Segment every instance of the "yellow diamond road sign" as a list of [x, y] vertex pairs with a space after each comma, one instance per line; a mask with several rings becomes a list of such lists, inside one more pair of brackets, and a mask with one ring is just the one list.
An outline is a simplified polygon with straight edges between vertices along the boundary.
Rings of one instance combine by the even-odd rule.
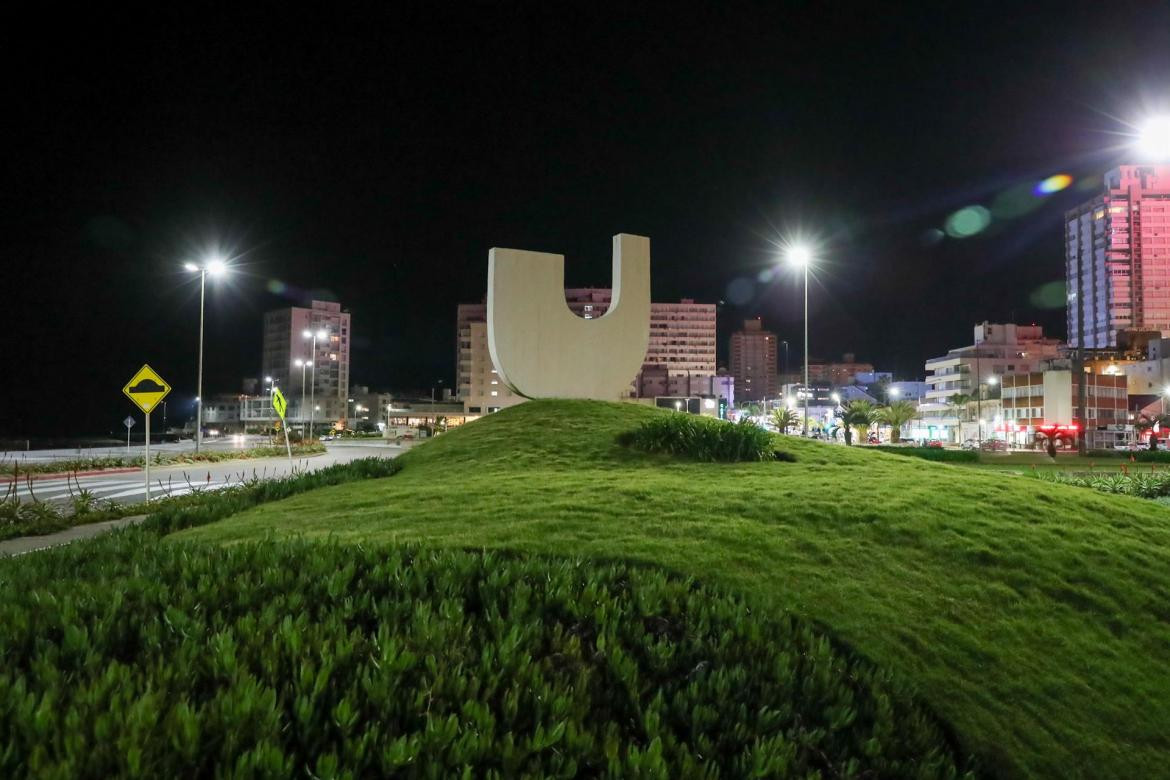
[[171, 387], [152, 369], [148, 365], [144, 365], [123, 388], [123, 392], [140, 408], [145, 412], [149, 413], [171, 391]]
[[274, 387], [272, 391], [272, 406], [283, 421], [287, 410], [287, 401], [279, 389]]

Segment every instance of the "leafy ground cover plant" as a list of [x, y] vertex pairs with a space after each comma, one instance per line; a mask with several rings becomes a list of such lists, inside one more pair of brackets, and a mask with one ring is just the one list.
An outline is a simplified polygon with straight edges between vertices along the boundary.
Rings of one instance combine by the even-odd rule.
[[271, 541], [221, 547], [189, 543], [143, 544], [157, 529], [139, 528], [81, 545], [0, 563], [0, 768], [0, 776], [51, 778], [130, 776], [431, 777], [696, 777], [831, 776], [954, 777], [971, 773], [936, 720], [882, 672], [843, 651], [812, 627], [794, 619], [764, 617], [738, 597], [656, 569], [632, 565], [449, 550]]
[[1034, 471], [1034, 477], [1051, 482], [1089, 488], [1106, 493], [1127, 495], [1150, 499], [1170, 496], [1170, 471], [1143, 473], [1135, 468], [1131, 473], [1121, 472], [1097, 473], [1054, 471]]
[[647, 453], [672, 455], [700, 461], [716, 462], [765, 461], [775, 459], [777, 454], [771, 434], [748, 420], [735, 423], [689, 414], [675, 413], [656, 416], [646, 421], [638, 428], [620, 435], [618, 441], [624, 446]]

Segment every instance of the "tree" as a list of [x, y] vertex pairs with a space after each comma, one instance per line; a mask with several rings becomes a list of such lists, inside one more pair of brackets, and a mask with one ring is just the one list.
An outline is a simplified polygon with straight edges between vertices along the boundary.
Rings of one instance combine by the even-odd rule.
[[782, 433], [787, 434], [790, 428], [796, 427], [799, 423], [799, 418], [795, 410], [786, 407], [782, 407], [773, 410], [772, 415], [772, 421], [776, 428]]
[[974, 400], [972, 396], [963, 394], [957, 394], [947, 398], [947, 403], [955, 410], [958, 417], [961, 422], [966, 421], [968, 407], [971, 401]]
[[897, 401], [874, 411], [874, 417], [877, 422], [890, 426], [891, 430], [890, 442], [895, 443], [901, 438], [901, 430], [902, 426], [914, 419], [918, 413], [916, 406], [911, 401]]
[[844, 403], [838, 414], [838, 419], [843, 430], [846, 446], [852, 445], [852, 429], [856, 429], [864, 437], [873, 420], [874, 410], [873, 404], [864, 400], [855, 400]]

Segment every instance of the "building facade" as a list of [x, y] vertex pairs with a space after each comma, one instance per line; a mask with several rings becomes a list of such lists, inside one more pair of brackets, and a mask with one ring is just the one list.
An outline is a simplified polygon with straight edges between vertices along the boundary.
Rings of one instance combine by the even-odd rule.
[[1074, 371], [1067, 369], [1056, 369], [1004, 375], [1002, 379], [1003, 421], [995, 427], [1013, 446], [1036, 446], [1048, 438], [1059, 438], [1073, 446], [1079, 433], [1083, 430], [1088, 448], [1108, 448], [1130, 439], [1132, 427], [1129, 422], [1127, 380], [1124, 375], [1081, 373], [1085, 385], [1085, 420], [1078, 419], [1077, 406], [1080, 388]]
[[730, 344], [729, 371], [735, 378], [735, 395], [739, 403], [758, 402], [778, 396], [777, 372], [778, 340], [775, 333], [764, 330], [760, 318], [745, 320], [743, 329], [732, 334]]
[[953, 402], [958, 398], [995, 398], [999, 396], [1000, 380], [1003, 375], [1031, 371], [1040, 367], [1041, 361], [1054, 359], [1060, 356], [1061, 342], [1044, 336], [1042, 327], [1034, 325], [1001, 324], [984, 322], [974, 326], [974, 344], [953, 349], [943, 356], [925, 362], [927, 390], [920, 406], [921, 419], [913, 426], [914, 438], [960, 442], [962, 409]]
[[[351, 315], [335, 302], [312, 301], [310, 308], [291, 307], [266, 313], [264, 317], [262, 375], [273, 378], [272, 384], [280, 388], [292, 406], [296, 405], [300, 417], [302, 390], [305, 398], [303, 417], [311, 416], [318, 422], [336, 422], [347, 418], [350, 374]], [[316, 352], [312, 334], [322, 332], [315, 340]], [[307, 364], [298, 367], [297, 360]]]
[[845, 353], [840, 362], [827, 362], [820, 360], [812, 360], [809, 365], [809, 382], [826, 381], [837, 387], [853, 384], [859, 375], [874, 374], [874, 365], [867, 363], [857, 362], [853, 353]]
[[[714, 395], [719, 385], [716, 376], [716, 313], [714, 304], [697, 303], [689, 298], [676, 303], [651, 303], [649, 339], [642, 369], [631, 384], [630, 397], [641, 397]], [[511, 391], [499, 378], [488, 349], [486, 321], [486, 304], [459, 304], [457, 311], [457, 361], [456, 392], [469, 414], [490, 413], [526, 400]], [[599, 318], [609, 309], [613, 292], [607, 288], [570, 288], [565, 291], [567, 307], [575, 314], [585, 319]]]
[[1118, 346], [1124, 331], [1154, 332], [1170, 337], [1170, 165], [1127, 165], [1106, 173], [1103, 193], [1066, 213], [1065, 250], [1067, 293], [1067, 321], [1069, 344], [1074, 347], [1109, 348]]

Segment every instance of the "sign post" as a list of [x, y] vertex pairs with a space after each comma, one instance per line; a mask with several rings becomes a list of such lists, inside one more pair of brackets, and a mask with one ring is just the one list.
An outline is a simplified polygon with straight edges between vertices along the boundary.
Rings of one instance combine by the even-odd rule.
[[[150, 413], [172, 389], [152, 368], [145, 364], [122, 389], [125, 395], [144, 412], [145, 423], [144, 470], [145, 480], [145, 501], [150, 502]], [[130, 424], [128, 424], [128, 442]]]
[[133, 417], [128, 415], [123, 421], [123, 423], [127, 430], [127, 453], [129, 453], [130, 447], [130, 433], [131, 429], [135, 424], [136, 422]]
[[285, 417], [287, 409], [287, 401], [279, 389], [275, 385], [272, 389], [271, 401], [274, 409], [280, 418], [286, 444], [286, 450], [290, 465], [290, 474], [293, 467], [293, 463], [291, 455], [291, 446], [289, 442], [288, 427]]

